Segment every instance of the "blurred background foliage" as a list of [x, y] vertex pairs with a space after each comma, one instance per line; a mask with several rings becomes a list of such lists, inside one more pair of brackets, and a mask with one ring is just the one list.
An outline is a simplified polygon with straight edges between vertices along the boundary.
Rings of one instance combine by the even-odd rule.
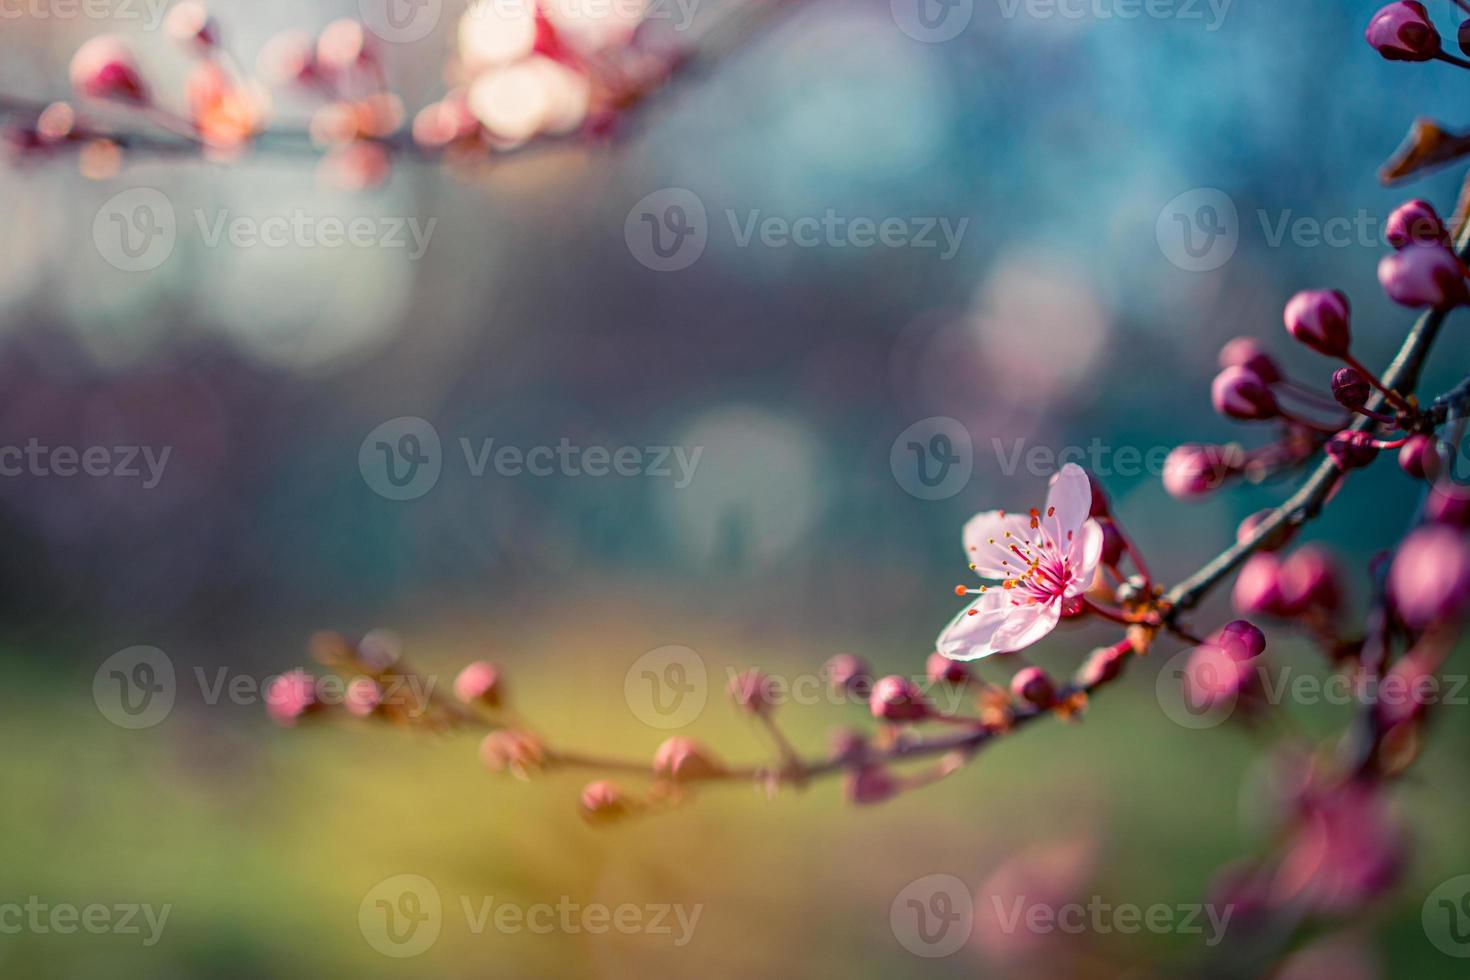
[[[1169, 722], [1153, 697], [1157, 656], [1093, 705], [1084, 726], [1042, 725], [939, 786], [872, 810], [846, 807], [835, 782], [767, 802], [741, 788], [710, 791], [683, 811], [600, 831], [579, 822], [571, 774], [524, 786], [479, 771], [472, 741], [337, 727], [280, 732], [257, 706], [208, 704], [188, 682], [166, 723], [137, 733], [111, 727], [88, 697], [97, 663], [133, 643], [162, 647], [187, 679], [196, 667], [262, 678], [300, 663], [312, 629], [393, 627], [417, 663], [446, 677], [474, 656], [507, 664], [518, 710], [570, 743], [649, 755], [663, 736], [634, 719], [619, 694], [625, 669], [642, 652], [671, 642], [697, 649], [715, 672], [758, 663], [793, 676], [849, 650], [890, 671], [917, 672], [964, 576], [958, 528], [978, 508], [1038, 503], [1045, 475], [1003, 472], [1014, 445], [1140, 447], [1257, 436], [1211, 416], [1206, 392], [1220, 343], [1239, 333], [1260, 334], [1295, 376], [1325, 385], [1332, 366], [1285, 342], [1279, 309], [1295, 289], [1323, 284], [1350, 292], [1364, 361], [1382, 363], [1409, 322], [1376, 288], [1377, 245], [1273, 247], [1261, 219], [1385, 216], [1407, 193], [1378, 186], [1373, 172], [1419, 114], [1461, 122], [1449, 67], [1411, 70], [1379, 60], [1360, 38], [1374, 2], [1234, 2], [1216, 31], [1197, 19], [1010, 19], [988, 1], [953, 42], [922, 45], [896, 28], [885, 3], [811, 0], [728, 60], [668, 95], [625, 146], [532, 153], [468, 183], [427, 165], [401, 165], [384, 188], [356, 195], [319, 188], [301, 161], [139, 162], [98, 184], [59, 163], [0, 172], [0, 442], [174, 447], [158, 488], [120, 480], [0, 479], [0, 599], [6, 666], [0, 898], [173, 903], [163, 942], [148, 950], [124, 936], [0, 936], [0, 970], [17, 977], [685, 975], [1003, 976], [979, 951], [931, 962], [907, 954], [888, 929], [889, 902], [914, 877], [943, 870], [978, 886], [1008, 855], [1048, 842], [1082, 840], [1097, 853], [1087, 892], [1142, 904], [1198, 901], [1215, 869], [1255, 840], [1249, 794], [1259, 744], [1233, 726], [1193, 733]], [[385, 875], [425, 874], [446, 898], [705, 903], [694, 943], [680, 950], [654, 938], [471, 934], [453, 914], [428, 955], [398, 962], [376, 954], [357, 931], [358, 902]], [[212, 249], [182, 228], [176, 254], [157, 272], [131, 276], [105, 264], [90, 240], [97, 207], [126, 186], [158, 186], [186, 213], [418, 216], [438, 220], [424, 259], [378, 249]], [[1403, 796], [1416, 843], [1408, 882], [1366, 931], [1393, 976], [1455, 976], [1418, 927], [1422, 895], [1470, 866], [1463, 834], [1465, 712], [1452, 709]], [[1240, 518], [1286, 495], [1270, 484], [1183, 506], [1142, 474], [1103, 478], [1118, 512], [1165, 581], [1186, 573], [1229, 541]], [[458, 437], [518, 445], [703, 445], [699, 477], [685, 490], [645, 478], [472, 478], [455, 457]], [[723, 212], [821, 216], [829, 207], [846, 216], [969, 218], [962, 247], [950, 262], [930, 250], [736, 247]], [[1354, 479], [1306, 538], [1327, 541], [1356, 573], [1406, 522], [1414, 501], [1407, 478], [1385, 465]], [[427, 497], [395, 503], [372, 494], [356, 467], [363, 435], [402, 414], [429, 418], [446, 441], [446, 471]], [[711, 246], [690, 270], [660, 275], [636, 263], [621, 237], [627, 210], [651, 190], [689, 187], [711, 213]], [[888, 449], [901, 429], [933, 414], [960, 418], [975, 437], [975, 473], [963, 493], [932, 503], [908, 496], [889, 473]], [[1192, 274], [1169, 263], [1154, 235], [1165, 202], [1200, 186], [1227, 192], [1240, 212], [1240, 249], [1222, 269]], [[31, 13], [0, 26], [0, 90], [42, 98], [62, 97], [69, 53], [102, 24]], [[318, 27], [355, 4], [262, 2], [220, 12], [230, 43], [247, 62], [276, 29]], [[388, 50], [389, 74], [411, 109], [434, 97], [454, 18], [426, 40]], [[760, 757], [764, 742], [716, 698], [688, 732], [743, 760]], [[1034, 659], [1064, 671], [1109, 632], [1093, 628], [1051, 636]], [[1463, 324], [1451, 324], [1425, 385], [1439, 391], [1463, 373]], [[840, 710], [788, 710], [792, 738], [817, 752]], [[1188, 937], [1136, 937], [1114, 948], [1135, 961], [1191, 951]], [[164, 81], [179, 59], [157, 34], [137, 36], [144, 63]], [[1458, 188], [1448, 173], [1413, 189], [1447, 208]], [[1272, 647], [1304, 671], [1320, 667], [1278, 629]], [[1341, 713], [1298, 709], [1304, 730], [1326, 736]]]

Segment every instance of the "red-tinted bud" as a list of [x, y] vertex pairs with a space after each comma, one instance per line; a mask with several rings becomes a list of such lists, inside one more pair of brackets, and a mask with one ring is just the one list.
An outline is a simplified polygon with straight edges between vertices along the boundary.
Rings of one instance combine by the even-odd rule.
[[1253, 659], [1261, 654], [1266, 646], [1266, 640], [1262, 631], [1247, 620], [1242, 619], [1231, 622], [1217, 632], [1211, 641], [1235, 659], [1242, 661]]
[[1101, 558], [1104, 565], [1111, 566], [1116, 566], [1123, 554], [1125, 547], [1125, 540], [1113, 521], [1104, 518], [1098, 520], [1098, 524], [1102, 531], [1103, 539]]
[[1215, 377], [1211, 390], [1213, 406], [1218, 413], [1239, 420], [1263, 420], [1276, 417], [1279, 413], [1279, 406], [1270, 388], [1262, 378], [1249, 370], [1238, 365], [1223, 370]]
[[1330, 556], [1318, 546], [1306, 545], [1296, 550], [1282, 564], [1279, 582], [1283, 611], [1287, 615], [1294, 615], [1312, 607], [1328, 611], [1336, 610], [1340, 600], [1340, 577]]
[[1330, 439], [1325, 448], [1326, 453], [1341, 470], [1345, 471], [1370, 465], [1377, 458], [1378, 450], [1374, 445], [1372, 436], [1363, 431], [1345, 430], [1337, 433]]
[[926, 676], [930, 683], [935, 684], [945, 683], [956, 685], [963, 685], [971, 680], [971, 673], [965, 663], [949, 659], [940, 653], [936, 652], [929, 655], [926, 661]]
[[583, 789], [580, 800], [581, 809], [585, 818], [594, 823], [610, 822], [627, 816], [633, 808], [632, 803], [622, 791], [613, 782], [603, 780], [590, 783]]
[[1266, 352], [1256, 339], [1246, 336], [1233, 339], [1225, 344], [1218, 353], [1219, 368], [1242, 367], [1255, 374], [1268, 384], [1274, 384], [1282, 380], [1283, 376], [1276, 362]]
[[1441, 52], [1441, 37], [1429, 18], [1426, 8], [1416, 0], [1399, 0], [1383, 7], [1374, 15], [1365, 32], [1366, 41], [1388, 61], [1425, 61], [1433, 59]]
[[349, 682], [345, 690], [344, 703], [349, 713], [359, 717], [369, 717], [377, 712], [383, 702], [383, 690], [375, 681], [367, 677], [358, 677]]
[[1470, 290], [1465, 279], [1468, 270], [1448, 248], [1436, 243], [1411, 243], [1400, 250], [1384, 257], [1378, 267], [1379, 280], [1388, 296], [1396, 303], [1413, 308], [1447, 309], [1470, 302]]
[[1126, 652], [1116, 647], [1102, 647], [1092, 651], [1077, 674], [1077, 683], [1086, 688], [1091, 688], [1114, 679], [1121, 673], [1123, 662]]
[[1449, 236], [1440, 218], [1432, 205], [1420, 198], [1406, 202], [1393, 211], [1388, 220], [1385, 233], [1388, 243], [1395, 249], [1400, 249], [1413, 242], [1426, 242], [1444, 245], [1449, 243]]
[[175, 41], [204, 49], [213, 48], [218, 42], [218, 29], [216, 21], [208, 12], [204, 4], [195, 0], [182, 0], [170, 9], [165, 21], [165, 29]]
[[774, 707], [777, 693], [775, 685], [771, 678], [757, 669], [750, 669], [732, 678], [728, 690], [729, 695], [734, 704], [743, 712], [753, 715], [765, 715]]
[[78, 49], [70, 63], [70, 78], [74, 90], [86, 97], [144, 104], [149, 101], [148, 92], [130, 49], [115, 36], [103, 35], [89, 40]]
[[1196, 710], [1233, 708], [1238, 698], [1252, 687], [1258, 676], [1254, 667], [1220, 646], [1206, 643], [1195, 648], [1187, 658], [1182, 677], [1184, 694], [1192, 708]]
[[1259, 551], [1246, 561], [1239, 573], [1233, 590], [1232, 599], [1237, 612], [1247, 615], [1280, 615], [1283, 607], [1280, 583], [1282, 561], [1274, 554]]
[[1371, 393], [1371, 386], [1358, 371], [1348, 366], [1335, 371], [1331, 384], [1332, 394], [1339, 404], [1350, 411], [1356, 411], [1365, 405]]
[[1052, 680], [1041, 668], [1030, 666], [1020, 670], [1012, 677], [1010, 687], [1012, 694], [1018, 699], [1039, 708], [1048, 708], [1054, 706], [1056, 699], [1056, 689]]
[[545, 760], [545, 749], [537, 738], [526, 732], [509, 729], [503, 729], [490, 732], [482, 741], [480, 747], [480, 756], [483, 764], [493, 772], [508, 771], [523, 779], [543, 767]]
[[1403, 542], [1393, 560], [1388, 579], [1388, 588], [1401, 618], [1411, 629], [1418, 629], [1458, 615], [1470, 597], [1470, 548], [1458, 530], [1442, 525], [1427, 525], [1412, 532]]
[[653, 763], [653, 771], [658, 777], [680, 781], [691, 781], [711, 778], [724, 772], [724, 767], [700, 745], [691, 739], [675, 735], [662, 743], [656, 751]]
[[1437, 440], [1431, 435], [1417, 434], [1410, 437], [1399, 450], [1398, 461], [1399, 465], [1404, 472], [1417, 479], [1434, 479], [1437, 475], [1440, 462], [1437, 447]]
[[264, 698], [268, 715], [276, 722], [287, 727], [293, 726], [302, 718], [321, 709], [321, 702], [318, 696], [316, 678], [302, 670], [293, 670], [273, 679], [265, 689]]
[[851, 695], [865, 699], [870, 695], [872, 688], [872, 680], [870, 670], [863, 660], [851, 654], [838, 654], [829, 659], [823, 667], [829, 686], [834, 693]]
[[491, 663], [484, 661], [476, 661], [466, 666], [456, 678], [453, 686], [455, 695], [460, 701], [466, 704], [479, 703], [491, 708], [496, 708], [501, 705], [504, 693], [504, 684], [499, 670]]
[[1460, 24], [1457, 33], [1457, 38], [1460, 49], [1463, 53], [1470, 55], [1470, 20], [1466, 20]]
[[868, 755], [868, 745], [866, 737], [860, 732], [850, 729], [840, 729], [833, 733], [830, 744], [830, 755], [833, 761], [849, 764], [860, 764]]
[[[1295, 527], [1287, 522], [1280, 522], [1257, 547], [1259, 551], [1269, 552], [1278, 550], [1286, 544], [1295, 533]], [[1257, 530], [1262, 523], [1274, 514], [1274, 510], [1268, 508], [1254, 513], [1243, 520], [1237, 528], [1237, 541], [1243, 544], [1253, 539]]]
[[861, 805], [883, 802], [897, 795], [902, 789], [901, 783], [886, 769], [878, 765], [865, 765], [848, 772], [845, 781], [845, 794], [851, 802]]
[[1349, 300], [1342, 292], [1334, 290], [1310, 290], [1299, 292], [1288, 301], [1283, 316], [1286, 329], [1299, 342], [1325, 355], [1336, 357], [1347, 352], [1351, 339], [1350, 320], [1351, 316]]
[[1428, 495], [1425, 505], [1426, 518], [1432, 522], [1460, 528], [1470, 528], [1470, 490], [1454, 486], [1439, 485], [1433, 488]]
[[1179, 499], [1196, 498], [1219, 488], [1235, 469], [1230, 453], [1226, 447], [1201, 444], [1184, 444], [1172, 450], [1164, 462], [1163, 481], [1167, 493]]
[[922, 720], [930, 715], [931, 708], [918, 687], [906, 678], [896, 675], [891, 675], [881, 679], [874, 685], [870, 701], [870, 711], [875, 718], [893, 722], [909, 722]]

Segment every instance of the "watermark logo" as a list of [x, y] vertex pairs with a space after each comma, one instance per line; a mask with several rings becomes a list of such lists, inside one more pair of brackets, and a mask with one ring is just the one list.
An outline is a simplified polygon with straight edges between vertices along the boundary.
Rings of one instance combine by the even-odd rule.
[[430, 492], [438, 482], [443, 466], [442, 449], [438, 432], [431, 423], [419, 417], [405, 416], [387, 421], [373, 429], [364, 439], [359, 450], [359, 469], [368, 487], [383, 498], [399, 501], [416, 499]]
[[438, 24], [442, 13], [442, 0], [359, 0], [359, 9], [363, 23], [374, 35], [391, 43], [412, 43], [427, 37]]
[[177, 237], [177, 220], [173, 206], [164, 194], [153, 188], [139, 187], [121, 192], [108, 199], [98, 210], [93, 223], [93, 241], [100, 255], [107, 263], [123, 272], [146, 272], [160, 267], [173, 253]]
[[1220, 189], [1201, 188], [1188, 191], [1175, 197], [1164, 206], [1156, 220], [1156, 239], [1161, 252], [1170, 263], [1183, 270], [1193, 272], [1206, 272], [1220, 268], [1232, 258], [1239, 244], [1240, 228], [1237, 210], [1232, 199]]
[[69, 902], [52, 903], [32, 894], [25, 903], [15, 902], [0, 903], [0, 935], [18, 935], [22, 933], [69, 935], [82, 931], [94, 935], [141, 936], [141, 945], [146, 948], [157, 946], [172, 910], [172, 904], [157, 906], [147, 903], [119, 903], [111, 905], [93, 903], [82, 906]]
[[949, 874], [934, 873], [915, 880], [898, 893], [890, 907], [890, 926], [894, 936], [905, 949], [919, 957], [938, 958], [953, 955], [969, 941], [974, 925], [973, 899], [970, 890], [960, 878]]
[[1233, 712], [1238, 695], [1236, 679], [1226, 674], [1226, 661], [1210, 659], [1191, 664], [1195, 651], [1191, 648], [1177, 653], [1168, 660], [1156, 676], [1156, 698], [1165, 716], [1182, 727], [1197, 730], [1213, 728], [1225, 722]]
[[624, 234], [627, 247], [638, 262], [651, 270], [661, 272], [680, 271], [693, 265], [702, 255], [708, 242], [709, 222], [703, 201], [691, 191], [683, 188], [665, 188], [646, 195], [630, 211], [625, 221]]
[[133, 646], [113, 654], [98, 667], [93, 680], [93, 699], [101, 714], [118, 727], [133, 730], [150, 728], [164, 721], [173, 709], [177, 688], [174, 664], [162, 650], [151, 646]]
[[974, 14], [974, 0], [890, 0], [890, 12], [895, 23], [907, 36], [924, 43], [942, 43], [953, 39], [967, 28]]
[[893, 442], [890, 453], [890, 468], [900, 487], [914, 497], [925, 500], [947, 499], [960, 492], [968, 483], [972, 474], [974, 458], [973, 445], [969, 431], [960, 421], [949, 417], [936, 416], [921, 420], [904, 429]]
[[1439, 885], [1427, 898], [1422, 909], [1422, 924], [1427, 937], [1437, 949], [1449, 956], [1457, 958], [1470, 958], [1470, 875], [1461, 875]]
[[676, 645], [669, 645], [647, 652], [634, 661], [625, 674], [624, 689], [625, 700], [635, 717], [653, 729], [677, 729], [691, 724], [702, 712], [708, 699], [708, 673], [703, 659], [692, 649]]
[[382, 880], [367, 893], [359, 907], [358, 922], [363, 937], [374, 950], [389, 957], [406, 958], [420, 955], [432, 947], [439, 937], [443, 923], [442, 904], [439, 892], [430, 880], [420, 875], [400, 874]]

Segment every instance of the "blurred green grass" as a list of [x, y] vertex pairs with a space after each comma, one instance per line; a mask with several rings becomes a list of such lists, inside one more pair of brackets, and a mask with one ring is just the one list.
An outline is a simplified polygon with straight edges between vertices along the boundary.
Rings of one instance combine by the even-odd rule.
[[[575, 802], [586, 776], [565, 772], [527, 783], [482, 771], [471, 735], [432, 737], [345, 721], [281, 731], [257, 705], [205, 705], [185, 697], [157, 728], [130, 733], [111, 726], [91, 704], [91, 675], [20, 674], [15, 707], [4, 716], [6, 806], [0, 812], [6, 901], [171, 903], [172, 911], [158, 946], [144, 949], [138, 936], [0, 935], [0, 971], [11, 977], [116, 977], [330, 975], [402, 977], [678, 975], [860, 977], [992, 975], [973, 950], [934, 962], [905, 953], [888, 928], [889, 904], [908, 881], [933, 872], [950, 872], [975, 887], [1005, 858], [1033, 844], [1081, 837], [1096, 840], [1099, 862], [1088, 893], [1139, 904], [1200, 902], [1215, 868], [1249, 849], [1253, 836], [1241, 824], [1240, 786], [1259, 754], [1259, 742], [1233, 725], [1193, 732], [1169, 722], [1154, 700], [1153, 676], [1167, 651], [1160, 651], [1095, 700], [1081, 724], [1049, 723], [986, 749], [964, 772], [879, 807], [850, 808], [836, 780], [767, 800], [747, 787], [710, 787], [680, 809], [600, 829], [581, 822]], [[623, 673], [652, 636], [636, 608], [619, 620], [592, 616], [536, 638], [501, 629], [513, 703], [534, 727], [568, 746], [649, 758], [665, 734], [638, 723], [621, 699]], [[1424, 941], [1418, 905], [1436, 883], [1470, 869], [1470, 846], [1461, 833], [1466, 803], [1464, 708], [1445, 708], [1426, 757], [1401, 792], [1417, 848], [1409, 880], [1373, 924], [1390, 942], [1391, 975], [1451, 976], [1453, 964]], [[518, 903], [703, 904], [692, 942], [676, 948], [667, 936], [472, 932], [460, 909], [460, 897]], [[758, 663], [785, 676], [818, 670], [821, 659], [793, 642], [760, 644], [706, 623], [673, 623], [668, 635], [698, 635], [711, 672], [711, 704], [686, 731], [734, 761], [760, 760], [768, 750], [760, 734], [722, 702], [724, 670]], [[358, 907], [377, 881], [406, 872], [430, 878], [445, 902], [444, 932], [424, 955], [396, 961], [373, 951], [358, 928]], [[466, 619], [447, 630], [406, 630], [410, 660], [446, 685], [490, 628]], [[833, 725], [861, 722], [853, 705], [784, 708], [783, 727], [806, 752], [821, 753]], [[1191, 936], [1105, 937], [1138, 961], [1191, 952]], [[1337, 708], [1294, 711], [1303, 731], [1327, 732]], [[892, 669], [920, 669], [876, 651], [855, 650]], [[1054, 646], [1043, 660], [1057, 668], [1076, 657]], [[1311, 667], [1304, 650], [1285, 653]]]

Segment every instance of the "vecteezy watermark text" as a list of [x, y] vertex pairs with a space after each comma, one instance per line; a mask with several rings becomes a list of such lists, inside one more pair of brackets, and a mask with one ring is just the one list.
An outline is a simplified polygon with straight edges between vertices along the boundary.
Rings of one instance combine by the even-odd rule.
[[[476, 479], [492, 474], [502, 477], [643, 478], [672, 480], [675, 489], [685, 489], [693, 482], [704, 448], [667, 445], [581, 446], [564, 436], [556, 443], [525, 446], [501, 443], [494, 437], [460, 437], [457, 441], [467, 474]], [[382, 497], [395, 500], [417, 499], [430, 491], [437, 483], [444, 466], [444, 454], [438, 430], [423, 418], [407, 416], [387, 421], [370, 431], [359, 448], [359, 469], [367, 485]]]
[[141, 479], [144, 489], [154, 489], [161, 480], [172, 450], [168, 445], [159, 449], [149, 446], [47, 446], [34, 436], [23, 445], [0, 445], [0, 477], [71, 478], [81, 476], [99, 478]]
[[989, 895], [996, 921], [1003, 932], [1012, 933], [1022, 930], [1037, 934], [1057, 932], [1074, 935], [1089, 933], [1101, 935], [1112, 933], [1130, 935], [1142, 932], [1202, 936], [1205, 946], [1214, 947], [1223, 939], [1234, 911], [1234, 905], [1217, 906], [1207, 903], [1189, 903], [1178, 905], [1156, 903], [1146, 906], [1130, 903], [1111, 903], [1095, 895], [1086, 902], [1050, 903], [1029, 900], [1025, 895], [1009, 896]]
[[129, 22], [138, 22], [145, 31], [156, 31], [162, 23], [170, 0], [0, 0], [0, 21], [11, 20], [56, 21], [83, 20]]
[[[459, 895], [457, 906], [467, 931], [477, 937], [491, 930], [500, 934], [643, 935], [667, 939], [674, 947], [684, 947], [691, 941], [704, 909], [704, 904], [579, 902], [564, 894], [554, 901], [518, 902], [501, 900], [492, 895]], [[446, 920], [445, 904], [435, 884], [423, 875], [399, 874], [378, 882], [365, 896], [359, 908], [359, 929], [370, 946], [384, 955], [400, 958], [421, 955], [437, 941]]]
[[96, 935], [109, 934], [141, 937], [143, 947], [153, 947], [158, 943], [172, 909], [171, 903], [155, 907], [148, 903], [92, 903], [81, 905], [67, 902], [51, 903], [31, 894], [25, 902], [0, 902], [0, 935], [18, 935], [22, 933], [68, 935], [81, 931]]

